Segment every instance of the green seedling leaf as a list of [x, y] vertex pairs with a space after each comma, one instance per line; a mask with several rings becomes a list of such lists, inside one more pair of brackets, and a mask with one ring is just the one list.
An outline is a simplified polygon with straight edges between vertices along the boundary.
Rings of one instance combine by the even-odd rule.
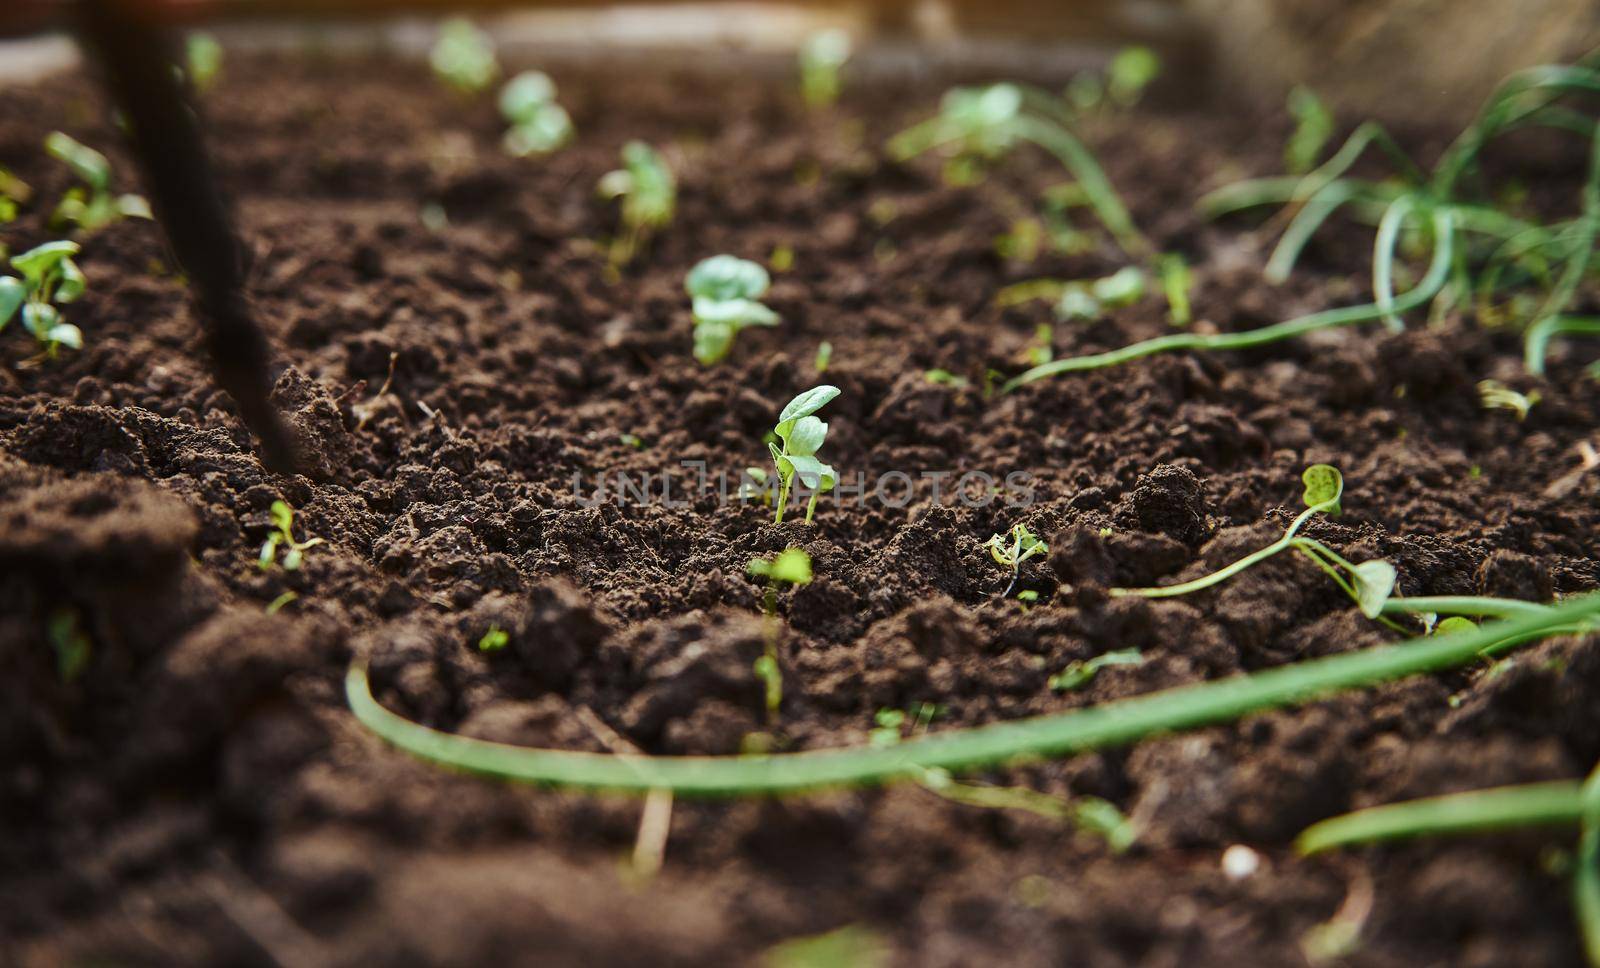
[[109, 187], [111, 171], [109, 161], [103, 154], [81, 143], [62, 132], [56, 131], [47, 136], [45, 143], [46, 152], [68, 166], [77, 177], [96, 193], [104, 193]]
[[786, 439], [788, 453], [792, 456], [813, 456], [826, 440], [828, 424], [815, 416], [805, 416], [795, 422]]
[[281, 500], [276, 500], [270, 505], [269, 518], [273, 525], [281, 531], [288, 532], [292, 528], [294, 513], [290, 505]]
[[1160, 74], [1161, 68], [1160, 60], [1152, 49], [1142, 46], [1131, 46], [1122, 49], [1116, 54], [1108, 68], [1106, 89], [1113, 102], [1122, 107], [1131, 107], [1141, 98], [1145, 89]]
[[1070, 283], [1063, 289], [1055, 307], [1055, 313], [1058, 319], [1065, 321], [1076, 319], [1095, 319], [1102, 313], [1102, 305], [1082, 283]]
[[1193, 285], [1193, 276], [1187, 264], [1181, 255], [1167, 254], [1158, 258], [1158, 268], [1161, 276], [1163, 291], [1169, 307], [1169, 320], [1176, 326], [1187, 326], [1192, 318], [1189, 293]]
[[507, 631], [496, 626], [491, 626], [478, 641], [477, 647], [480, 652], [488, 653], [501, 651], [509, 645], [510, 637]]
[[1309, 467], [1302, 473], [1302, 480], [1305, 486], [1303, 501], [1307, 508], [1323, 508], [1327, 514], [1338, 514], [1341, 510], [1340, 503], [1343, 487], [1342, 475], [1336, 468], [1326, 464], [1317, 464]]
[[1288, 111], [1296, 119], [1296, 127], [1285, 147], [1284, 158], [1287, 171], [1302, 176], [1315, 168], [1326, 144], [1333, 134], [1336, 122], [1331, 113], [1313, 91], [1304, 86], [1295, 86], [1288, 95]]
[[82, 331], [76, 325], [69, 323], [57, 323], [48, 328], [43, 335], [44, 342], [53, 345], [63, 345], [75, 350], [81, 350], [83, 343]]
[[1431, 631], [1433, 635], [1447, 635], [1462, 632], [1473, 631], [1477, 629], [1477, 624], [1470, 619], [1463, 616], [1449, 616], [1438, 622]]
[[1109, 276], [1097, 280], [1092, 283], [1090, 289], [1092, 296], [1102, 305], [1117, 308], [1131, 305], [1143, 297], [1145, 290], [1145, 277], [1143, 271], [1136, 267], [1128, 266]]
[[466, 18], [454, 17], [444, 23], [430, 52], [430, 64], [437, 77], [447, 86], [463, 94], [475, 94], [487, 89], [499, 74], [499, 67], [491, 38]]
[[794, 585], [801, 585], [811, 583], [813, 577], [811, 557], [804, 550], [797, 548], [788, 548], [773, 559], [768, 573], [771, 580], [785, 582]]
[[886, 968], [891, 963], [892, 951], [887, 942], [872, 929], [859, 925], [847, 925], [824, 934], [785, 941], [768, 950], [760, 963], [763, 968]]
[[77, 243], [70, 241], [56, 241], [43, 244], [11, 258], [10, 264], [37, 288], [52, 270], [57, 270], [62, 262], [79, 253], [80, 247]]
[[1114, 804], [1100, 798], [1087, 796], [1076, 799], [1073, 803], [1074, 821], [1080, 829], [1101, 836], [1112, 851], [1120, 853], [1128, 849], [1137, 839], [1137, 828]]
[[502, 116], [512, 124], [524, 123], [535, 117], [545, 108], [555, 103], [557, 91], [553, 80], [542, 71], [530, 70], [519, 73], [504, 85], [499, 95], [498, 104]]
[[27, 299], [28, 291], [23, 281], [11, 276], [0, 277], [0, 330], [3, 330]]
[[185, 39], [186, 73], [193, 90], [203, 92], [210, 88], [220, 73], [224, 56], [223, 48], [213, 35], [200, 31], [189, 32]]
[[1075, 690], [1091, 682], [1102, 668], [1118, 666], [1135, 666], [1143, 664], [1144, 660], [1141, 651], [1137, 648], [1110, 651], [1086, 660], [1072, 661], [1060, 672], [1050, 677], [1046, 683], [1052, 691], [1062, 692]]
[[[780, 412], [777, 427], [784, 428], [786, 424], [792, 426], [792, 422], [815, 413], [838, 396], [841, 391], [837, 387], [830, 385], [820, 385], [796, 395]], [[786, 429], [778, 432], [780, 437], [787, 433]]]
[[806, 488], [822, 491], [829, 490], [835, 479], [835, 473], [833, 468], [811, 456], [789, 454], [782, 456], [780, 466], [787, 465], [790, 477], [797, 477]]
[[970, 381], [965, 377], [940, 368], [926, 370], [923, 377], [928, 383], [953, 387], [959, 389], [970, 386]]
[[1350, 571], [1351, 580], [1356, 593], [1356, 599], [1362, 613], [1369, 619], [1377, 619], [1392, 593], [1397, 579], [1396, 568], [1390, 563], [1380, 558], [1356, 564]]
[[826, 372], [831, 362], [833, 347], [831, 342], [825, 340], [819, 343], [814, 360], [814, 370], [819, 375]]
[[685, 280], [685, 288], [691, 296], [716, 301], [739, 299], [754, 300], [763, 295], [769, 287], [770, 278], [765, 268], [758, 263], [729, 255], [718, 255], [702, 260], [690, 271]]
[[802, 96], [808, 106], [815, 109], [828, 107], [836, 102], [841, 89], [840, 72], [852, 53], [852, 38], [847, 31], [836, 29], [817, 31], [808, 36], [802, 44], [798, 53]]

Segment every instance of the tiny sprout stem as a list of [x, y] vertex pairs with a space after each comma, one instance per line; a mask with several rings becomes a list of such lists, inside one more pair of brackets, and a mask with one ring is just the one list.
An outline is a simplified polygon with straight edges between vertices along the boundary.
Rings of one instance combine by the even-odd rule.
[[1293, 546], [1296, 540], [1295, 535], [1303, 524], [1314, 514], [1327, 512], [1336, 506], [1337, 502], [1325, 502], [1304, 509], [1298, 514], [1278, 540], [1210, 574], [1177, 585], [1136, 588], [1110, 588], [1107, 593], [1113, 597], [1131, 597], [1160, 598], [1181, 596], [1213, 586]]
[[1542, 613], [1522, 615], [1474, 629], [1359, 650], [1046, 716], [922, 735], [890, 747], [860, 747], [738, 757], [622, 757], [576, 751], [523, 748], [444, 733], [404, 719], [381, 706], [373, 696], [364, 663], [352, 663], [346, 677], [346, 697], [357, 719], [385, 740], [414, 755], [456, 769], [515, 781], [643, 793], [659, 787], [690, 795], [753, 795], [883, 782], [916, 776], [921, 769], [949, 769], [1015, 762], [1030, 757], [1057, 756], [1130, 743], [1146, 736], [1234, 720], [1259, 710], [1303, 702], [1332, 692], [1475, 662], [1484, 649], [1513, 639], [1542, 637], [1559, 628], [1600, 615], [1600, 593], [1570, 599]]
[[[1055, 375], [1106, 368], [1156, 354], [1185, 350], [1204, 350], [1211, 351], [1247, 349], [1300, 336], [1319, 330], [1373, 321], [1381, 317], [1383, 311], [1373, 303], [1321, 311], [1264, 327], [1239, 332], [1207, 334], [1189, 332], [1169, 334], [1101, 353], [1063, 359], [1033, 367], [1002, 385], [1001, 392], [1010, 392], [1024, 385]], [[1449, 274], [1453, 247], [1453, 216], [1447, 209], [1433, 211], [1434, 249], [1432, 261], [1424, 278], [1413, 288], [1395, 298], [1389, 309], [1395, 313], [1408, 311], [1424, 304], [1441, 289]]]
[[784, 476], [780, 471], [780, 489], [776, 506], [774, 524], [781, 524], [788, 503], [793, 475]]
[[1576, 823], [1581, 817], [1581, 784], [1572, 780], [1486, 789], [1402, 802], [1348, 813], [1319, 822], [1303, 831], [1296, 840], [1296, 848], [1305, 855], [1348, 845], [1421, 836], [1460, 834], [1536, 825], [1562, 825]]
[[1147, 256], [1152, 250], [1151, 245], [1134, 224], [1131, 216], [1097, 161], [1081, 140], [1061, 125], [1022, 115], [1011, 122], [1016, 134], [1040, 146], [1055, 156], [1079, 182], [1092, 207], [1122, 248], [1129, 254], [1138, 257]]
[[1528, 372], [1535, 375], [1544, 375], [1549, 342], [1559, 335], [1571, 334], [1600, 335], [1600, 317], [1588, 316], [1549, 315], [1538, 320], [1529, 327], [1525, 336], [1525, 366]]
[[1597, 766], [1582, 786], [1579, 797], [1581, 813], [1581, 832], [1575, 863], [1576, 867], [1573, 884], [1574, 902], [1588, 960], [1591, 965], [1600, 965], [1600, 766]]
[[1407, 217], [1416, 206], [1416, 197], [1408, 194], [1399, 196], [1390, 205], [1380, 220], [1374, 246], [1373, 279], [1373, 290], [1375, 305], [1382, 311], [1382, 321], [1391, 332], [1402, 332], [1405, 326], [1394, 310], [1393, 265], [1400, 233]]
[[1382, 609], [1385, 614], [1416, 614], [1429, 613], [1478, 617], [1507, 618], [1519, 615], [1538, 614], [1548, 611], [1549, 606], [1513, 599], [1472, 596], [1416, 596], [1412, 597], [1394, 597], [1385, 602]]

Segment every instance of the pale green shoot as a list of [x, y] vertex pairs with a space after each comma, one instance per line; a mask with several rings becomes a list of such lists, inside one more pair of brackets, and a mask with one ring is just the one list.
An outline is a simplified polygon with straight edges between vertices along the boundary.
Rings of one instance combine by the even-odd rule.
[[468, 95], [477, 94], [489, 88], [500, 72], [492, 40], [488, 34], [463, 17], [454, 17], [442, 24], [430, 54], [430, 65], [441, 82], [456, 92]]
[[70, 241], [58, 241], [44, 244], [12, 258], [9, 263], [20, 273], [20, 277], [0, 276], [0, 331], [19, 313], [24, 326], [40, 345], [44, 358], [54, 358], [60, 345], [79, 350], [82, 345], [82, 333], [77, 326], [63, 321], [58, 306], [69, 303], [81, 296], [86, 289], [86, 278], [71, 257], [79, 252], [79, 245]]
[[510, 80], [501, 90], [498, 103], [501, 114], [510, 126], [503, 138], [504, 149], [510, 154], [517, 157], [549, 153], [567, 144], [572, 138], [574, 131], [570, 116], [556, 100], [556, 86], [544, 72], [531, 70], [522, 72]]
[[186, 75], [193, 90], [200, 93], [207, 92], [221, 72], [224, 55], [224, 48], [213, 35], [202, 31], [192, 31], [185, 38]]
[[135, 194], [113, 195], [110, 188], [112, 173], [109, 161], [104, 155], [61, 132], [50, 133], [45, 142], [46, 151], [65, 164], [83, 184], [68, 189], [50, 219], [53, 226], [75, 226], [87, 232], [93, 232], [124, 218], [153, 218], [148, 203], [142, 196]]
[[1145, 661], [1139, 649], [1125, 649], [1106, 652], [1086, 660], [1074, 660], [1059, 672], [1048, 678], [1047, 685], [1052, 691], [1063, 692], [1079, 689], [1093, 680], [1101, 669], [1118, 666], [1139, 666]]
[[610, 261], [616, 267], [631, 261], [650, 234], [670, 224], [674, 216], [676, 201], [676, 180], [661, 155], [643, 141], [630, 141], [622, 149], [623, 168], [607, 173], [600, 180], [596, 189], [603, 198], [620, 199], [623, 230], [611, 244]]
[[758, 300], [768, 289], [770, 281], [767, 271], [760, 264], [728, 255], [718, 255], [702, 260], [686, 275], [685, 288], [691, 297], [694, 322], [693, 351], [695, 358], [703, 365], [715, 365], [727, 356], [738, 333], [749, 326], [773, 327], [781, 323], [778, 315]]
[[767, 579], [764, 599], [765, 629], [765, 648], [762, 656], [755, 660], [753, 671], [763, 681], [765, 689], [765, 702], [769, 721], [776, 716], [782, 701], [782, 675], [777, 652], [779, 629], [777, 614], [777, 594], [781, 583], [795, 586], [809, 584], [813, 577], [811, 557], [802, 549], [791, 547], [769, 559], [754, 558], [748, 563], [747, 571], [751, 576]]
[[296, 540], [293, 534], [294, 510], [283, 500], [275, 500], [271, 505], [269, 514], [273, 529], [264, 543], [258, 557], [258, 567], [264, 570], [270, 569], [278, 560], [279, 549], [285, 549], [280, 564], [285, 571], [295, 571], [301, 567], [305, 550], [325, 542], [319, 536], [303, 541]]
[[848, 32], [840, 29], [830, 29], [815, 32], [808, 36], [802, 44], [798, 54], [802, 95], [808, 107], [815, 109], [831, 107], [837, 100], [842, 88], [840, 73], [852, 53], [852, 38]]
[[773, 430], [774, 435], [783, 445], [769, 443], [768, 447], [780, 481], [780, 488], [775, 510], [774, 523], [781, 523], [794, 484], [797, 480], [811, 492], [805, 514], [805, 523], [811, 524], [818, 498], [836, 484], [837, 476], [833, 467], [818, 460], [815, 455], [827, 438], [828, 424], [813, 415], [840, 394], [839, 388], [829, 385], [820, 385], [798, 395], [784, 407]]
[[1017, 523], [1007, 535], [993, 534], [983, 545], [996, 563], [1011, 570], [1011, 580], [1001, 597], [1008, 597], [1019, 578], [1020, 567], [1027, 560], [1037, 555], [1049, 553], [1048, 544], [1031, 532], [1025, 523]]

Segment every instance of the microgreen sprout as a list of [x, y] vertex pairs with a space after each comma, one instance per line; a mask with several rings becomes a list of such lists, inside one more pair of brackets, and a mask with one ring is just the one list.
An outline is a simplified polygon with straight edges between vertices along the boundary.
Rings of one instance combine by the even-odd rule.
[[185, 36], [185, 69], [188, 81], [194, 91], [203, 93], [211, 87], [220, 73], [224, 56], [223, 47], [212, 34], [201, 31], [193, 31]]
[[778, 315], [758, 300], [770, 286], [769, 274], [760, 264], [728, 255], [716, 255], [703, 260], [693, 267], [685, 278], [685, 289], [691, 297], [694, 323], [693, 354], [702, 365], [715, 365], [727, 356], [738, 333], [749, 326], [773, 327], [780, 323]]
[[1486, 379], [1476, 384], [1482, 405], [1486, 409], [1503, 409], [1513, 412], [1519, 421], [1525, 420], [1533, 408], [1542, 399], [1537, 390], [1524, 394], [1511, 388], [1496, 380]]
[[265, 614], [270, 615], [275, 615], [285, 607], [299, 598], [298, 593], [292, 590], [286, 590], [274, 598], [265, 608]]
[[83, 335], [77, 326], [63, 321], [58, 306], [72, 302], [86, 291], [86, 279], [71, 257], [80, 250], [75, 242], [57, 241], [44, 244], [11, 258], [10, 264], [20, 273], [20, 277], [0, 276], [0, 331], [19, 313], [24, 326], [39, 343], [44, 359], [53, 358], [61, 345], [80, 350]]
[[387, 741], [412, 754], [449, 767], [515, 781], [617, 791], [672, 790], [677, 793], [728, 796], [770, 794], [921, 778], [930, 769], [954, 770], [1125, 745], [1149, 736], [1233, 721], [1256, 711], [1301, 703], [1312, 697], [1478, 662], [1486, 650], [1505, 649], [1600, 623], [1600, 594], [1588, 594], [1545, 607], [1519, 602], [1497, 614], [1509, 616], [1470, 630], [1369, 647], [1208, 682], [1172, 688], [1090, 707], [1020, 720], [928, 733], [885, 748], [861, 747], [725, 757], [606, 755], [567, 750], [523, 748], [440, 732], [390, 712], [374, 699], [365, 664], [357, 660], [347, 671], [346, 697], [357, 719]]
[[645, 142], [631, 141], [624, 146], [621, 153], [623, 168], [609, 172], [600, 179], [597, 189], [602, 198], [621, 199], [622, 232], [611, 243], [610, 260], [615, 267], [630, 262], [651, 234], [671, 223], [676, 205], [676, 180], [661, 155]]
[[1116, 666], [1138, 666], [1145, 661], [1139, 649], [1124, 649], [1106, 652], [1086, 660], [1074, 660], [1059, 672], [1049, 677], [1047, 685], [1052, 691], [1063, 692], [1079, 689], [1093, 680], [1101, 669]]
[[996, 563], [1011, 570], [1011, 579], [1001, 597], [1008, 597], [1019, 579], [1020, 568], [1023, 563], [1036, 555], [1049, 554], [1048, 544], [1039, 538], [1022, 522], [1012, 527], [1008, 535], [993, 534], [983, 545]]
[[841, 88], [840, 71], [851, 56], [852, 40], [849, 32], [839, 29], [829, 29], [812, 33], [803, 41], [798, 54], [802, 95], [809, 108], [818, 109], [830, 107], [837, 101]]
[[124, 218], [136, 217], [148, 219], [152, 217], [148, 202], [141, 196], [134, 194], [113, 195], [110, 188], [112, 173], [109, 161], [104, 155], [61, 132], [50, 133], [45, 142], [45, 151], [65, 164], [83, 184], [69, 189], [62, 198], [51, 218], [51, 224], [57, 226], [75, 226], [87, 232], [93, 232]]
[[818, 460], [815, 455], [827, 438], [828, 424], [813, 415], [841, 393], [838, 388], [830, 385], [819, 385], [796, 396], [784, 407], [772, 432], [782, 446], [769, 442], [768, 447], [777, 472], [780, 487], [775, 509], [774, 523], [781, 523], [793, 486], [797, 480], [811, 492], [804, 519], [807, 524], [812, 522], [816, 504], [821, 495], [832, 488], [837, 480], [835, 468]]
[[430, 64], [435, 74], [446, 86], [459, 93], [469, 95], [483, 92], [494, 82], [500, 71], [491, 37], [466, 18], [456, 17], [447, 20], [442, 24], [430, 53]]
[[1068, 282], [1063, 285], [1055, 309], [1057, 318], [1064, 321], [1075, 319], [1094, 319], [1107, 309], [1127, 307], [1143, 298], [1145, 291], [1145, 274], [1137, 267], [1127, 266], [1108, 276], [1093, 280]]
[[1192, 320], [1190, 293], [1193, 286], [1193, 276], [1183, 256], [1174, 254], [1164, 254], [1157, 259], [1157, 266], [1168, 307], [1168, 319], [1175, 326], [1187, 326]]
[[52, 612], [47, 625], [47, 634], [55, 654], [58, 676], [63, 683], [70, 683], [77, 679], [86, 669], [91, 656], [91, 642], [81, 627], [79, 612], [69, 608], [61, 608]]
[[825, 373], [831, 362], [833, 347], [831, 342], [825, 340], [819, 343], [814, 359], [814, 371], [819, 375]]
[[1117, 106], [1124, 108], [1132, 107], [1141, 99], [1145, 91], [1161, 72], [1161, 63], [1154, 51], [1147, 47], [1135, 45], [1120, 49], [1108, 66], [1105, 87], [1106, 93]]
[[477, 647], [480, 652], [488, 653], [497, 652], [503, 650], [509, 645], [510, 637], [508, 632], [496, 625], [492, 625], [478, 640]]
[[924, 371], [924, 380], [930, 384], [947, 386], [957, 389], [964, 389], [970, 386], [970, 380], [966, 377], [954, 373], [948, 370], [940, 368], [935, 368]]
[[0, 165], [0, 224], [8, 223], [14, 220], [19, 212], [20, 206], [31, 198], [32, 190], [28, 184]]
[[792, 586], [809, 584], [813, 576], [811, 557], [803, 550], [792, 546], [770, 559], [753, 558], [748, 564], [747, 571], [753, 577], [766, 578], [766, 590], [764, 596], [764, 611], [766, 629], [764, 654], [755, 660], [753, 670], [765, 685], [765, 702], [769, 720], [775, 717], [782, 701], [782, 675], [777, 652], [778, 639], [777, 596], [780, 585], [786, 583]]
[[555, 83], [542, 71], [530, 70], [518, 74], [501, 89], [498, 102], [500, 111], [509, 126], [503, 138], [504, 149], [510, 154], [519, 157], [552, 152], [568, 143], [572, 138], [574, 129], [569, 114], [556, 100]]
[[1281, 538], [1271, 544], [1205, 576], [1175, 585], [1143, 588], [1112, 588], [1108, 593], [1114, 597], [1131, 596], [1158, 598], [1186, 595], [1220, 583], [1284, 551], [1293, 550], [1302, 553], [1320, 568], [1353, 599], [1368, 618], [1379, 619], [1395, 587], [1396, 571], [1393, 565], [1381, 558], [1353, 564], [1319, 541], [1297, 535], [1299, 531], [1313, 516], [1340, 514], [1343, 488], [1342, 474], [1330, 465], [1316, 464], [1302, 473], [1304, 509], [1292, 521]]
[[273, 529], [261, 548], [258, 558], [258, 566], [263, 570], [270, 569], [278, 560], [279, 549], [285, 549], [280, 564], [285, 571], [295, 571], [301, 567], [305, 550], [325, 542], [318, 536], [300, 542], [293, 537], [294, 509], [283, 500], [274, 500], [270, 508], [269, 517]]
[[1336, 119], [1312, 90], [1304, 86], [1296, 86], [1289, 93], [1287, 103], [1289, 113], [1296, 120], [1296, 127], [1285, 145], [1284, 156], [1285, 166], [1291, 174], [1304, 175], [1316, 167], [1325, 146], [1334, 133]]
[[958, 160], [993, 161], [1010, 151], [1018, 141], [1029, 141], [1054, 155], [1076, 180], [1087, 203], [1120, 246], [1131, 255], [1141, 256], [1149, 252], [1150, 245], [1140, 232], [1094, 156], [1068, 126], [1070, 120], [1054, 97], [1042, 91], [1004, 83], [980, 88], [954, 88], [944, 96], [937, 116], [898, 134], [889, 142], [890, 153], [901, 161], [935, 149], [954, 149]]

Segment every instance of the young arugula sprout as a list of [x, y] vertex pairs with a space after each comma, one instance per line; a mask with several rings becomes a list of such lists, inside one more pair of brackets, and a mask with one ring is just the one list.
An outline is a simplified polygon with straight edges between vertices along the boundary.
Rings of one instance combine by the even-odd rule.
[[959, 157], [991, 162], [1009, 152], [1020, 141], [1031, 142], [1055, 156], [1074, 177], [1088, 205], [1124, 251], [1139, 258], [1150, 253], [1150, 244], [1134, 225], [1134, 221], [1091, 152], [1069, 128], [1069, 112], [1053, 95], [1007, 82], [980, 88], [955, 88], [945, 94], [938, 115], [892, 137], [888, 149], [895, 159], [905, 160], [931, 150], [953, 148]]
[[1486, 379], [1478, 382], [1477, 387], [1482, 405], [1486, 409], [1503, 409], [1513, 412], [1519, 421], [1526, 420], [1533, 407], [1540, 402], [1541, 396], [1536, 390], [1525, 395], [1496, 380]]
[[841, 393], [838, 388], [830, 385], [820, 385], [795, 396], [783, 409], [773, 430], [774, 436], [783, 443], [781, 447], [769, 442], [768, 447], [778, 475], [780, 489], [776, 504], [774, 523], [781, 524], [793, 485], [797, 480], [812, 492], [806, 507], [804, 523], [811, 524], [818, 498], [835, 485], [837, 478], [833, 467], [818, 460], [815, 455], [826, 439], [829, 425], [813, 415]]
[[[28, 184], [15, 176], [3, 166], [0, 166], [0, 224], [9, 223], [16, 218], [21, 206], [31, 198], [32, 190]], [[0, 254], [5, 251], [0, 247]]]
[[357, 720], [388, 742], [413, 755], [447, 767], [519, 782], [643, 793], [657, 788], [700, 797], [767, 795], [916, 778], [922, 771], [963, 769], [1128, 745], [1145, 737], [1229, 722], [1259, 711], [1302, 703], [1308, 698], [1478, 663], [1484, 654], [1600, 626], [1600, 593], [1570, 597], [1550, 607], [1519, 603], [1492, 614], [1507, 616], [1474, 629], [1378, 645], [1201, 683], [1162, 690], [1087, 708], [911, 738], [890, 748], [861, 747], [717, 757], [604, 756], [557, 749], [522, 749], [434, 730], [389, 711], [375, 700], [365, 663], [355, 660], [346, 673], [346, 698]]
[[1011, 569], [1012, 577], [1001, 597], [1007, 598], [1018, 580], [1022, 563], [1038, 554], [1049, 554], [1048, 544], [1032, 533], [1024, 523], [1014, 525], [1007, 536], [993, 534], [983, 545], [998, 564]]
[[0, 331], [20, 312], [24, 327], [38, 340], [45, 360], [54, 358], [60, 346], [82, 349], [82, 333], [77, 326], [63, 321], [57, 305], [70, 303], [85, 292], [86, 278], [71, 257], [79, 252], [79, 245], [70, 241], [58, 241], [44, 244], [12, 258], [9, 263], [20, 273], [20, 278], [0, 275]]
[[223, 47], [212, 34], [201, 31], [192, 31], [185, 36], [185, 72], [191, 88], [196, 92], [202, 93], [210, 88], [221, 71], [224, 54]]
[[430, 65], [441, 82], [458, 93], [472, 95], [484, 91], [494, 82], [500, 71], [491, 37], [465, 17], [453, 17], [442, 24], [430, 53]]
[[556, 87], [548, 75], [535, 69], [516, 74], [501, 90], [498, 103], [501, 114], [510, 126], [503, 138], [504, 149], [511, 155], [521, 157], [552, 152], [568, 143], [575, 132], [570, 117], [564, 108], [556, 102]]
[[852, 40], [849, 32], [839, 29], [829, 29], [812, 33], [803, 42], [798, 52], [802, 97], [809, 108], [816, 109], [831, 107], [837, 100], [842, 87], [839, 73], [852, 53]]
[[1110, 100], [1122, 109], [1131, 108], [1141, 99], [1145, 91], [1161, 72], [1161, 63], [1154, 51], [1147, 47], [1135, 45], [1123, 48], [1114, 56], [1107, 70], [1105, 89]]
[[755, 660], [753, 670], [765, 685], [765, 702], [769, 721], [775, 717], [782, 701], [782, 677], [777, 651], [779, 629], [777, 614], [777, 593], [781, 583], [797, 586], [810, 583], [813, 577], [811, 557], [802, 549], [790, 547], [770, 559], [752, 558], [746, 570], [753, 577], [765, 578], [767, 584], [764, 597], [765, 633], [765, 648], [762, 656]]
[[1117, 666], [1139, 666], [1145, 661], [1140, 650], [1134, 648], [1106, 652], [1086, 660], [1073, 660], [1058, 673], [1049, 677], [1047, 685], [1052, 691], [1061, 692], [1076, 690], [1091, 682], [1102, 668]]
[[686, 275], [685, 288], [691, 297], [694, 323], [693, 354], [702, 365], [713, 365], [727, 356], [738, 333], [748, 326], [777, 326], [780, 321], [778, 315], [758, 300], [768, 289], [770, 281], [767, 271], [760, 264], [728, 255], [717, 255], [702, 260]]
[[261, 548], [258, 558], [258, 567], [262, 570], [268, 570], [276, 563], [279, 549], [286, 548], [280, 564], [285, 571], [295, 571], [301, 567], [304, 551], [325, 542], [319, 536], [303, 541], [296, 540], [293, 535], [294, 509], [283, 500], [275, 500], [271, 505], [269, 515], [273, 529]]
[[1135, 596], [1149, 598], [1161, 598], [1185, 595], [1218, 584], [1283, 551], [1292, 550], [1301, 552], [1333, 579], [1358, 605], [1364, 615], [1398, 628], [1382, 615], [1393, 591], [1397, 576], [1395, 567], [1383, 558], [1353, 564], [1317, 540], [1299, 536], [1298, 532], [1305, 523], [1318, 514], [1335, 515], [1340, 513], [1343, 487], [1342, 474], [1330, 465], [1318, 464], [1307, 468], [1302, 474], [1304, 510], [1293, 519], [1283, 536], [1273, 543], [1203, 577], [1175, 585], [1143, 588], [1111, 588], [1108, 593], [1114, 597]]
[[675, 213], [676, 197], [676, 180], [661, 155], [643, 141], [630, 141], [622, 149], [623, 168], [609, 172], [600, 179], [596, 190], [603, 198], [622, 200], [621, 211], [623, 230], [611, 244], [610, 261], [614, 267], [628, 263], [652, 233], [670, 224]]
[[93, 232], [124, 218], [153, 218], [148, 203], [142, 196], [135, 194], [113, 195], [110, 188], [112, 173], [109, 161], [103, 154], [79, 142], [62, 132], [56, 131], [47, 136], [45, 146], [47, 152], [68, 166], [84, 185], [68, 189], [50, 219], [53, 226], [75, 226], [87, 232]]
[[477, 647], [480, 652], [489, 653], [501, 651], [509, 645], [510, 639], [509, 633], [497, 625], [492, 625], [479, 639]]
[[1296, 121], [1296, 127], [1285, 145], [1284, 160], [1286, 168], [1291, 174], [1305, 175], [1316, 167], [1326, 144], [1333, 135], [1336, 124], [1333, 115], [1312, 90], [1304, 86], [1296, 86], [1288, 93], [1287, 106], [1289, 113]]

